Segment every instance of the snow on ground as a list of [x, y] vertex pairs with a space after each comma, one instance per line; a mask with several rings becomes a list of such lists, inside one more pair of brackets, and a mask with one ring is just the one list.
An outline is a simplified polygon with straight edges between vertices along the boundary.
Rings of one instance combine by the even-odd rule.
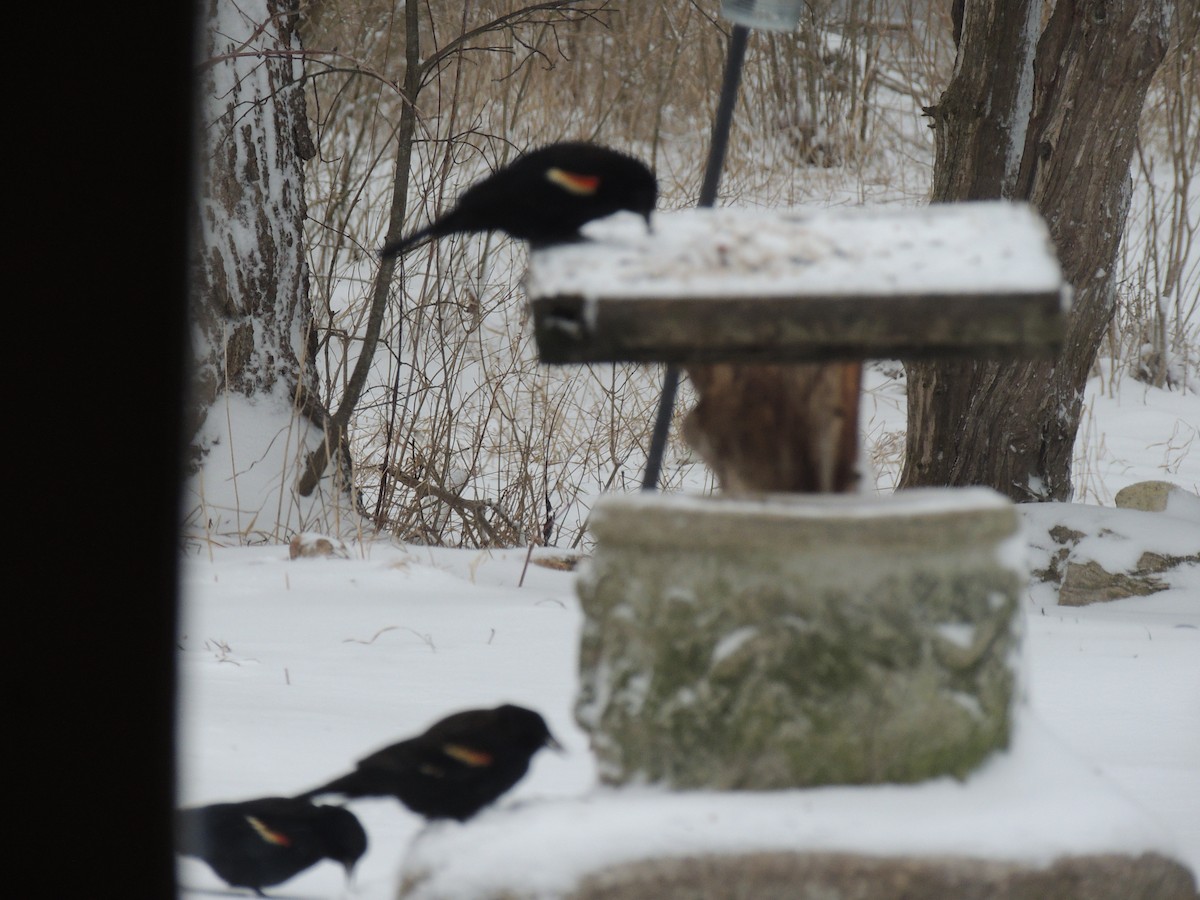
[[[276, 897], [393, 898], [401, 871], [432, 873], [425, 896], [467, 898], [472, 884], [561, 886], [581, 869], [645, 852], [789, 847], [894, 852], [949, 851], [1042, 861], [1061, 851], [1159, 849], [1200, 870], [1200, 573], [1193, 566], [1159, 594], [1082, 608], [1057, 607], [1051, 587], [1033, 584], [1024, 599], [1026, 694], [1013, 748], [990, 761], [963, 785], [944, 779], [916, 786], [840, 787], [770, 794], [669, 794], [656, 790], [614, 791], [598, 787], [586, 736], [572, 721], [580, 616], [569, 572], [525, 562], [525, 550], [478, 552], [376, 543], [350, 546], [349, 558], [290, 560], [287, 546], [219, 547], [198, 543], [189, 548], [183, 572], [184, 609], [181, 630], [180, 803], [193, 804], [297, 792], [340, 773], [369, 751], [420, 731], [450, 711], [511, 701], [541, 710], [567, 752], [541, 752], [527, 777], [497, 805], [468, 824], [425, 824], [392, 800], [355, 801], [372, 843], [350, 887], [329, 861], [268, 892]], [[1160, 478], [1200, 490], [1200, 449], [1178, 437], [1200, 424], [1200, 397], [1125, 383], [1110, 392], [1088, 392], [1096, 433], [1078, 455], [1106, 499], [1133, 481]], [[203, 863], [184, 859], [178, 868], [184, 897], [200, 897], [228, 891]], [[903, 410], [890, 390], [876, 384], [869, 411], [878, 434], [902, 428]], [[1026, 519], [1088, 516], [1089, 506], [1074, 504], [1027, 513]], [[1200, 525], [1159, 519], [1159, 525], [1180, 536]], [[1094, 509], [1095, 516], [1118, 521], [1147, 514]], [[1159, 527], [1138, 534], [1148, 548], [1163, 537]], [[548, 547], [534, 557], [560, 556]]]
[[764, 793], [669, 792], [646, 789], [597, 790], [583, 800], [546, 800], [499, 811], [468, 826], [438, 825], [419, 835], [406, 863], [406, 874], [424, 880], [415, 897], [440, 900], [476, 896], [503, 896], [503, 889], [526, 889], [549, 898], [569, 891], [578, 872], [601, 872], [605, 866], [657, 856], [794, 850], [987, 857], [1048, 864], [1061, 855], [1083, 852], [1179, 851], [1178, 843], [1160, 824], [1070, 752], [1031, 710], [1023, 712], [1011, 751], [994, 758], [964, 784], [947, 777], [915, 786], [835, 787]]

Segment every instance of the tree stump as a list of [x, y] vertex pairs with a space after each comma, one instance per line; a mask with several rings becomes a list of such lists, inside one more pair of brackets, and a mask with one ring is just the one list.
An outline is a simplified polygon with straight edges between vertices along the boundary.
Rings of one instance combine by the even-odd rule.
[[729, 365], [691, 366], [685, 369], [700, 398], [685, 420], [683, 436], [714, 472], [724, 493], [772, 492], [815, 493], [846, 493], [857, 489], [860, 480], [858, 426], [862, 365], [861, 361], [791, 365]]

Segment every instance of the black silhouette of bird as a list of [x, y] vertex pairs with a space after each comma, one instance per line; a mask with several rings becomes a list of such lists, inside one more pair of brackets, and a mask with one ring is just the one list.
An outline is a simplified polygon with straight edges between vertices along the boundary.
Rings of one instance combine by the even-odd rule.
[[495, 708], [463, 711], [444, 718], [419, 735], [381, 749], [359, 761], [354, 771], [299, 796], [307, 798], [336, 793], [346, 797], [393, 796], [414, 812], [430, 819], [455, 819], [464, 822], [509, 790], [526, 774], [533, 755], [543, 747], [562, 750], [539, 713], [525, 708], [507, 704]]
[[534, 248], [581, 240], [579, 229], [586, 223], [624, 210], [643, 215], [648, 225], [657, 200], [657, 179], [647, 166], [632, 156], [592, 143], [579, 141], [554, 143], [529, 152], [468, 188], [448, 212], [405, 238], [385, 245], [380, 254], [385, 258], [406, 252], [426, 239], [452, 234], [498, 230], [528, 242]]
[[350, 811], [338, 806], [314, 804], [306, 800], [284, 797], [267, 797], [239, 802], [221, 803], [179, 810], [176, 814], [176, 849], [180, 854], [201, 859], [224, 881], [234, 887], [251, 888], [258, 896], [265, 896], [263, 888], [282, 883], [326, 858], [342, 864], [349, 879], [355, 865], [367, 849], [367, 836], [359, 820]]

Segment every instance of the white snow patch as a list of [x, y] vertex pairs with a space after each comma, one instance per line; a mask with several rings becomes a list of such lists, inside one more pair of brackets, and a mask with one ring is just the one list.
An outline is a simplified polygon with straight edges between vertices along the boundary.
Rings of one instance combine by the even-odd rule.
[[746, 626], [734, 630], [719, 640], [713, 650], [711, 662], [715, 665], [732, 655], [746, 643], [758, 634], [759, 630], [756, 626]]
[[578, 296], [590, 299], [763, 296], [945, 295], [1054, 292], [1062, 288], [1061, 272], [1044, 221], [1028, 205], [991, 201], [904, 208], [889, 206], [830, 209], [791, 208], [755, 209], [744, 208], [688, 209], [656, 214], [654, 232], [648, 235], [639, 218], [621, 215], [591, 223], [585, 232], [592, 240], [531, 252], [526, 284], [529, 297]]
[[851, 494], [829, 495], [771, 494], [743, 497], [675, 493], [671, 494], [644, 492], [606, 496], [596, 507], [598, 514], [605, 506], [618, 507], [634, 511], [652, 508], [684, 514], [718, 511], [724, 515], [745, 515], [755, 517], [778, 516], [791, 519], [866, 519], [1009, 508], [1012, 502], [990, 488], [969, 487], [965, 488], [915, 488], [887, 495], [867, 495]]
[[965, 623], [943, 623], [936, 626], [936, 633], [944, 640], [960, 648], [967, 649], [973, 646], [975, 637], [975, 626]]
[[[985, 858], [1047, 860], [1065, 851], [1158, 849], [1200, 871], [1200, 757], [1200, 602], [1200, 586], [1080, 609], [1056, 608], [1052, 586], [1034, 582], [1023, 605], [1016, 742], [963, 784], [945, 778], [920, 785], [814, 789], [762, 794], [598, 788], [597, 760], [575, 718], [581, 614], [571, 573], [530, 565], [519, 589], [527, 548], [486, 552], [396, 546], [382, 542], [351, 544], [351, 559], [289, 560], [287, 546], [204, 547], [188, 556], [181, 574], [185, 601], [180, 629], [180, 802], [186, 804], [297, 792], [332, 777], [373, 749], [418, 732], [451, 711], [509, 701], [540, 709], [567, 753], [539, 753], [528, 776], [492, 809], [467, 825], [430, 826], [392, 800], [356, 800], [350, 807], [363, 821], [372, 842], [349, 890], [337, 865], [322, 863], [278, 889], [289, 897], [395, 900], [399, 867], [418, 834], [407, 871], [437, 870], [424, 895], [466, 898], [473, 877], [523, 886], [525, 878], [547, 890], [609, 860], [747, 849], [861, 849], [865, 852], [968, 852]], [[180, 860], [181, 897], [207, 897], [225, 887], [201, 862]]]
[[405, 876], [424, 880], [412, 900], [459, 900], [502, 895], [507, 889], [546, 899], [563, 895], [585, 875], [613, 866], [658, 857], [759, 852], [847, 852], [874, 855], [959, 855], [1011, 860], [1036, 865], [1047, 865], [1060, 855], [1113, 852], [1171, 851], [1176, 845], [1154, 821], [1082, 760], [1074, 756], [1028, 711], [1018, 724], [1011, 750], [996, 755], [963, 784], [947, 777], [915, 785], [840, 787], [759, 793], [673, 792], [648, 788], [593, 791], [583, 798], [530, 802], [484, 813], [468, 826], [428, 827], [413, 844], [403, 866]]

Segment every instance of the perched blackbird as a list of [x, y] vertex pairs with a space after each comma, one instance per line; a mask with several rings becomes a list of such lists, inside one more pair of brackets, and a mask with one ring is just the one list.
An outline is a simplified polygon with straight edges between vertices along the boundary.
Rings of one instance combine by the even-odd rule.
[[331, 859], [345, 867], [348, 879], [367, 847], [367, 836], [360, 822], [350, 811], [338, 806], [315, 805], [305, 800], [283, 797], [269, 797], [233, 803], [222, 803], [180, 810], [176, 814], [176, 850], [182, 855], [196, 857], [207, 863], [219, 877], [232, 886], [250, 888], [263, 897], [262, 888], [284, 882], [325, 858]]
[[541, 747], [561, 748], [538, 713], [515, 705], [503, 705], [496, 708], [462, 711], [440, 720], [422, 734], [376, 751], [358, 762], [356, 770], [300, 796], [308, 798], [326, 794], [339, 794], [347, 797], [394, 796], [409, 809], [429, 819], [447, 818], [465, 821], [510, 789], [526, 774], [531, 758]]
[[625, 209], [642, 215], [648, 224], [657, 199], [657, 182], [652, 172], [640, 161], [625, 154], [589, 142], [564, 142], [548, 145], [522, 155], [508, 165], [466, 189], [454, 207], [426, 227], [401, 240], [384, 245], [381, 254], [384, 258], [405, 252], [425, 240], [462, 232], [503, 231], [536, 247], [581, 240], [579, 229], [588, 222]]

